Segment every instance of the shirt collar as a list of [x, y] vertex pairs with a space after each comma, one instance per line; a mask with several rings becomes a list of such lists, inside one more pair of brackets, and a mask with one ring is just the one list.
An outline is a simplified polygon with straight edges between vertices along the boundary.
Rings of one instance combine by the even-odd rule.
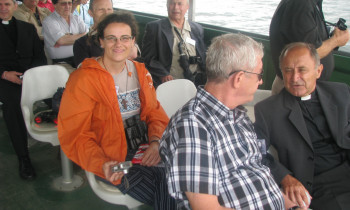
[[[32, 13], [33, 13], [33, 11], [25, 5], [24, 4], [20, 4], [22, 5], [20, 5], [18, 6], [27, 12]], [[38, 8], [37, 11], [39, 12]]]
[[231, 110], [216, 98], [204, 89], [203, 87], [199, 86], [196, 98], [205, 106], [206, 106], [206, 109], [211, 111], [212, 113], [213, 114], [219, 117], [219, 119], [223, 119], [221, 120], [223, 121], [227, 119], [234, 121], [234, 114], [236, 109], [232, 110]]
[[10, 25], [11, 23], [11, 25], [15, 22], [15, 18], [12, 16], [11, 20], [7, 21], [0, 19], [0, 20], [3, 26], [4, 25]]
[[296, 98], [297, 101], [306, 101], [317, 100], [317, 97], [316, 88], [312, 93], [306, 96], [300, 97], [294, 96], [287, 91], [287, 92], [295, 98]]
[[[190, 32], [191, 30], [190, 24], [189, 23], [187, 19], [185, 17], [184, 26], [183, 24], [183, 29], [181, 30], [185, 30]], [[168, 18], [172, 27], [172, 28], [176, 27], [174, 23], [172, 22], [170, 18]]]
[[[65, 20], [61, 15], [56, 12], [56, 9], [52, 14], [59, 18], [64, 19]], [[70, 21], [72, 18], [72, 12], [70, 15]]]

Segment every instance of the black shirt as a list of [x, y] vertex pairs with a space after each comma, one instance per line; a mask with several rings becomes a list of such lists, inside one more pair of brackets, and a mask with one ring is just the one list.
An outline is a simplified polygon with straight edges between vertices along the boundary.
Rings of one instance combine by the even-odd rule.
[[298, 98], [299, 103], [303, 114], [306, 125], [312, 144], [314, 151], [314, 159], [315, 169], [314, 174], [317, 175], [321, 173], [329, 170], [343, 163], [346, 159], [344, 151], [338, 146], [332, 136], [326, 119], [321, 105], [318, 99], [317, 92], [315, 91], [311, 94], [311, 99], [303, 101]]
[[103, 50], [100, 46], [99, 42], [98, 42], [96, 34], [92, 36], [90, 31], [89, 33], [85, 35], [77, 40], [75, 42], [73, 46], [74, 59], [75, 67], [76, 67], [86, 58], [97, 57], [102, 56], [103, 52]]
[[[322, 0], [282, 0], [279, 5], [271, 21], [270, 30], [270, 41], [271, 53], [277, 76], [282, 78], [282, 74], [279, 68], [279, 56], [283, 48], [288, 44], [294, 42], [303, 42], [312, 43], [317, 49], [321, 46], [323, 41], [328, 39], [329, 35], [324, 20], [322, 9]], [[320, 80], [329, 80], [334, 68], [334, 61], [333, 54], [330, 53], [320, 61], [324, 66]]]

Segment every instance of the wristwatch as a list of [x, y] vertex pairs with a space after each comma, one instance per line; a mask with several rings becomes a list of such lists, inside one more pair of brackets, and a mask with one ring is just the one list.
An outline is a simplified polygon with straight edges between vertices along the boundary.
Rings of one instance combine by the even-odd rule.
[[150, 144], [154, 142], [158, 142], [160, 145], [160, 139], [156, 139], [151, 141], [150, 140]]

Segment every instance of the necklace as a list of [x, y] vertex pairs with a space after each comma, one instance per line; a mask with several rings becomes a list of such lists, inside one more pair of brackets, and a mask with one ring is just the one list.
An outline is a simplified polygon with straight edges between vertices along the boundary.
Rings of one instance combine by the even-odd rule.
[[[124, 109], [127, 109], [128, 100], [126, 99], [128, 92], [127, 94], [128, 88], [128, 77], [131, 77], [132, 73], [131, 71], [130, 73], [127, 65], [125, 60], [125, 65], [122, 71], [122, 73], [125, 67], [127, 72], [126, 86], [125, 91], [125, 95], [121, 102], [122, 105]], [[108, 72], [108, 70], [104, 62], [104, 57], [102, 57], [102, 62], [104, 66], [104, 67]]]

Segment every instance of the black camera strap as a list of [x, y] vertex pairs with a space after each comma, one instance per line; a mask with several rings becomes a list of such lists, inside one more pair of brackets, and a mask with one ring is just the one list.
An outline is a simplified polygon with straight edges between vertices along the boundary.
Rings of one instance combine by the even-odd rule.
[[175, 26], [174, 29], [177, 35], [180, 40], [180, 44], [181, 42], [184, 47], [187, 53], [187, 56], [190, 56], [189, 52], [187, 48], [186, 44], [177, 28]]

